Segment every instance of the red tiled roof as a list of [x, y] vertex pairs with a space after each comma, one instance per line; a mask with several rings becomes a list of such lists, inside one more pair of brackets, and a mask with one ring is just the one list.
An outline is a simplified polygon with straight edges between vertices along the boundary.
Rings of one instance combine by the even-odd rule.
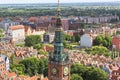
[[13, 30], [23, 29], [25, 27], [22, 25], [17, 25], [15, 26], [11, 26], [10, 29]]
[[38, 18], [36, 17], [30, 17], [28, 21], [36, 23], [37, 21], [38, 23]]
[[43, 78], [40, 80], [48, 80], [48, 78]]
[[16, 76], [18, 75], [14, 72], [8, 72], [7, 75], [8, 75], [8, 79], [14, 76]]
[[41, 77], [38, 76], [34, 76], [29, 79], [31, 80], [36, 80]]

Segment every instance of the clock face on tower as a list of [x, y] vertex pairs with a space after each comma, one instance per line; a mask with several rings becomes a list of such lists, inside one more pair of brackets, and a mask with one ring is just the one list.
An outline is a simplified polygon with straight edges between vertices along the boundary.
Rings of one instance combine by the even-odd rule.
[[57, 69], [56, 68], [52, 68], [52, 74], [56, 74], [57, 73]]
[[68, 66], [64, 67], [64, 74], [65, 76], [68, 75], [69, 71], [68, 67], [66, 67]]

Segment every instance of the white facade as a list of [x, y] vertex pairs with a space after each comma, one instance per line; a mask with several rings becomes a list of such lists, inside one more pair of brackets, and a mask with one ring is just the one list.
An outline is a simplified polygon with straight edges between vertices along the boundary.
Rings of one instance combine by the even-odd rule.
[[80, 46], [85, 47], [92, 47], [93, 41], [92, 37], [90, 35], [86, 34], [85, 34], [81, 36], [80, 41]]
[[12, 30], [12, 35], [13, 41], [15, 41], [24, 40], [25, 38], [25, 33], [24, 29], [19, 29], [17, 30]]
[[6, 69], [6, 71], [10, 69], [9, 58], [5, 55], [1, 55], [1, 56], [4, 61]]
[[112, 20], [110, 19], [115, 19], [119, 20], [119, 16], [115, 15], [110, 15], [108, 16], [101, 16], [95, 17], [85, 16], [79, 17], [81, 21], [83, 21], [85, 23], [94, 23], [98, 24], [99, 23], [103, 23], [110, 22]]
[[99, 22], [99, 18], [97, 17], [91, 17], [87, 18], [87, 20], [88, 22], [86, 23], [94, 23], [98, 24]]
[[25, 40], [25, 33], [24, 26], [20, 25], [16, 25], [18, 26], [11, 26], [13, 27], [9, 28], [8, 33], [11, 37], [14, 43], [15, 42], [21, 41]]

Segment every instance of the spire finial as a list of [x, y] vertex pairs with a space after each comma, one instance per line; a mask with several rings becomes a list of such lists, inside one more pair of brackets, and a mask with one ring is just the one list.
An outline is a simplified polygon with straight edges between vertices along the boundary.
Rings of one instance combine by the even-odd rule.
[[57, 11], [57, 15], [60, 16], [60, 1], [58, 0], [58, 6]]
[[58, 0], [58, 4], [57, 13], [57, 19], [56, 26], [60, 26], [59, 27], [62, 25], [61, 22], [60, 9], [60, 0]]

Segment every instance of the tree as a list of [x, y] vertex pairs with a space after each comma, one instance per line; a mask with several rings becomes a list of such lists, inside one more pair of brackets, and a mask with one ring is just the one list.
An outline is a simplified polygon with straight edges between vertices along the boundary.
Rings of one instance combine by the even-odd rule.
[[98, 68], [92, 67], [91, 68], [90, 67], [86, 73], [86, 80], [107, 80], [107, 73], [104, 71]]
[[10, 67], [12, 71], [16, 71], [19, 75], [24, 75], [24, 69], [25, 69], [24, 65], [20, 64], [11, 64]]
[[64, 40], [69, 41], [71, 41], [71, 35], [65, 34], [66, 33], [63, 34]]
[[94, 46], [91, 48], [86, 48], [85, 51], [89, 54], [90, 53], [94, 55], [97, 54], [99, 55], [103, 55], [109, 57], [107, 56], [111, 56], [111, 54], [107, 48], [103, 46]]
[[0, 38], [4, 36], [3, 32], [4, 32], [2, 28], [0, 28]]
[[43, 51], [45, 50], [40, 49], [38, 52], [38, 54], [48, 55], [48, 52]]
[[116, 33], [116, 35], [119, 35], [120, 34], [120, 30], [117, 30]]
[[86, 28], [85, 23], [80, 23], [82, 28], [85, 29]]
[[80, 40], [80, 35], [75, 35], [75, 42], [79, 42]]
[[70, 80], [83, 80], [83, 78], [77, 74], [72, 74]]
[[108, 47], [108, 42], [105, 40], [103, 40], [103, 46]]
[[11, 63], [12, 64], [14, 64], [14, 55], [13, 53], [10, 57]]
[[[109, 48], [112, 44], [112, 38], [110, 36], [106, 36], [105, 38], [106, 42], [107, 45], [105, 47]], [[104, 45], [104, 44], [103, 43], [103, 45]]]
[[48, 60], [43, 58], [39, 59], [34, 57], [29, 57], [31, 58], [27, 58], [25, 59], [20, 61], [19, 64], [25, 65], [24, 66], [24, 73], [28, 75], [32, 76], [38, 73], [38, 74], [42, 74], [43, 73], [46, 77], [47, 73], [47, 65], [48, 67], [47, 63], [48, 65]]
[[77, 74], [83, 76], [81, 77], [86, 76], [84, 74], [87, 70], [87, 68], [81, 64], [77, 63], [75, 65], [74, 63], [71, 67], [71, 74]]
[[25, 66], [25, 70], [24, 73], [29, 75], [32, 76], [36, 74], [38, 70], [38, 68], [39, 60], [37, 58], [31, 57], [32, 58], [27, 58], [21, 61], [20, 60], [20, 64], [24, 65]]
[[108, 49], [106, 47], [100, 46], [93, 46], [92, 49], [91, 53], [94, 54], [103, 55], [107, 53], [110, 54]]
[[75, 42], [75, 36], [72, 36], [71, 38], [71, 42]]
[[40, 44], [41, 42], [41, 37], [38, 35], [29, 35], [31, 36], [27, 36], [25, 39], [25, 46], [30, 46], [28, 47], [33, 46], [37, 44]]
[[32, 47], [38, 50], [42, 48], [42, 43], [37, 43], [39, 44], [36, 44]]
[[97, 46], [101, 45], [102, 46], [109, 48], [111, 46], [112, 42], [112, 38], [109, 36], [105, 36], [104, 38], [101, 34], [100, 36], [98, 36], [94, 39], [93, 44]]
[[94, 39], [93, 44], [96, 45], [102, 45], [103, 40], [103, 36], [101, 35], [99, 36], [98, 36]]
[[[78, 63], [74, 64], [71, 66], [71, 74], [72, 74], [71, 78], [72, 80], [78, 80], [80, 77], [80, 76], [84, 79], [83, 80], [102, 80], [107, 80], [107, 73], [100, 69], [95, 67], [87, 67]], [[74, 77], [78, 78], [77, 79], [74, 79], [76, 78]], [[83, 79], [81, 79], [79, 79], [79, 80], [81, 80]]]

